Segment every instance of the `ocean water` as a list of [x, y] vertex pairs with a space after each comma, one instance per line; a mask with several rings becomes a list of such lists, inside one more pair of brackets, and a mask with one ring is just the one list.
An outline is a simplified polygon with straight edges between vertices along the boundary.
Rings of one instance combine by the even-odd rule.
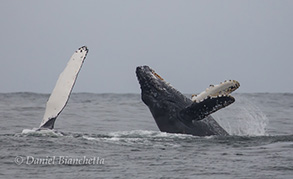
[[293, 94], [272, 94], [268, 93], [248, 94], [233, 94], [237, 101], [230, 106], [211, 115], [232, 135], [225, 137], [216, 136], [208, 137], [199, 137], [187, 135], [162, 133], [158, 129], [148, 109], [141, 100], [139, 94], [101, 94], [77, 93], [72, 95], [66, 107], [56, 121], [55, 126], [55, 131], [49, 131], [33, 132], [33, 128], [39, 127], [45, 108], [45, 104], [49, 96], [48, 94], [25, 93], [1, 93], [0, 98], [0, 178], [152, 178], [281, 178], [288, 179], [293, 177]]

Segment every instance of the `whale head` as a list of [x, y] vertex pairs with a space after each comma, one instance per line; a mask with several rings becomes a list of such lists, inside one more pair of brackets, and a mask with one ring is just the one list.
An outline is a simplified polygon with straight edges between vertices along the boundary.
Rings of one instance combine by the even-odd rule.
[[136, 73], [141, 89], [141, 98], [143, 102], [147, 105], [151, 112], [160, 130], [165, 132], [180, 133], [180, 129], [177, 127], [180, 123], [177, 119], [178, 112], [180, 111], [192, 103], [192, 101], [186, 97], [181, 93], [174, 88], [155, 72], [154, 70], [147, 66], [140, 66], [136, 68]]
[[155, 103], [157, 104], [160, 103], [174, 103], [179, 104], [177, 103], [181, 101], [185, 103], [187, 102], [191, 104], [191, 100], [188, 99], [181, 93], [174, 88], [152, 69], [148, 66], [140, 66], [136, 68], [136, 73], [141, 89], [141, 96], [144, 103], [149, 106], [149, 107]]

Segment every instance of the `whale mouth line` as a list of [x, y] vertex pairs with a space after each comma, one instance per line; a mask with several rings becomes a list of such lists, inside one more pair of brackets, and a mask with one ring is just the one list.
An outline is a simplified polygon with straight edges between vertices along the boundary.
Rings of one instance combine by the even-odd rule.
[[163, 81], [165, 81], [162, 77], [153, 70], [151, 71], [154, 76]]

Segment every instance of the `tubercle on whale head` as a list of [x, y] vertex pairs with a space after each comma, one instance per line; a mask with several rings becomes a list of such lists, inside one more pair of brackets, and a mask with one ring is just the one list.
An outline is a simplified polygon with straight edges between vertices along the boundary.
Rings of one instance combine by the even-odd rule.
[[172, 101], [172, 99], [177, 97], [182, 98], [181, 93], [179, 92], [174, 88], [152, 69], [148, 66], [138, 66], [136, 69], [136, 75], [138, 79], [140, 86], [142, 92], [141, 93], [142, 100], [147, 104], [151, 104], [152, 105], [156, 102], [160, 102], [167, 101], [167, 99], [171, 99], [168, 101]]
[[138, 78], [138, 79], [140, 83], [143, 77], [148, 78], [148, 80], [157, 80], [166, 81], [152, 69], [148, 66], [144, 65], [146, 66], [138, 66], [136, 69], [136, 74]]
[[144, 90], [150, 88], [152, 88], [148, 90], [154, 89], [161, 90], [163, 90], [163, 87], [166, 83], [162, 77], [156, 73], [155, 72], [155, 71], [148, 66], [138, 66], [136, 69], [136, 74], [139, 82], [141, 86], [141, 89]]
[[144, 102], [148, 105], [151, 104], [153, 104], [155, 99], [159, 96], [158, 94], [162, 89], [160, 82], [161, 80], [156, 76], [152, 73], [154, 72], [150, 67], [146, 66], [138, 66], [136, 69], [136, 75], [140, 85], [141, 91], [141, 97]]

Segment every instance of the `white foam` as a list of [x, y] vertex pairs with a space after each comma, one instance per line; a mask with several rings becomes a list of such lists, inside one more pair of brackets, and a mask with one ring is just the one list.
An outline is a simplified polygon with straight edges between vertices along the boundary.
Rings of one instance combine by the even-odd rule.
[[36, 132], [38, 128], [34, 128], [32, 129], [23, 129], [22, 134], [36, 133], [34, 132]]
[[22, 133], [21, 134], [27, 135], [31, 135], [46, 136], [63, 136], [63, 134], [62, 133], [55, 130], [48, 129], [44, 129], [40, 130], [38, 128], [34, 128], [32, 129], [23, 129]]
[[100, 138], [96, 138], [87, 136], [83, 136], [81, 137], [87, 140], [96, 141]]

